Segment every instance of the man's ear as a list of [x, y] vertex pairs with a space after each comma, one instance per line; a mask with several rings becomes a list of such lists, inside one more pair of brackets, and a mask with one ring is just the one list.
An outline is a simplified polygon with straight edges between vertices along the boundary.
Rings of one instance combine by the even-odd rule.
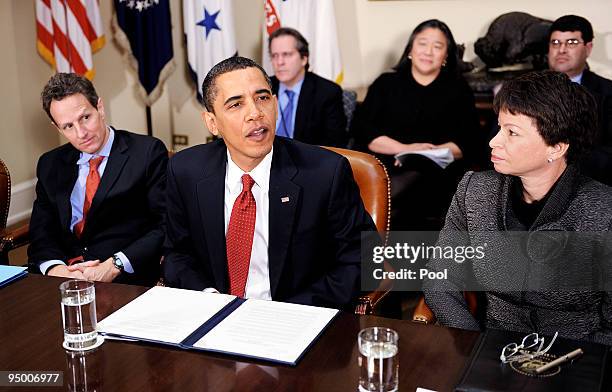
[[587, 50], [587, 56], [588, 58], [591, 54], [593, 47], [593, 43], [592, 41], [587, 43], [586, 42], [585, 46]]
[[215, 136], [219, 136], [219, 130], [217, 126], [216, 115], [212, 112], [207, 111], [203, 111], [202, 113], [202, 117], [208, 130]]
[[98, 112], [99, 112], [102, 119], [106, 118], [105, 117], [105, 112], [103, 103], [102, 98], [98, 98], [97, 107], [96, 107]]
[[278, 97], [275, 95], [273, 95], [274, 101], [274, 111], [275, 115], [274, 117], [275, 119], [278, 118], [278, 110], [279, 106], [278, 101]]

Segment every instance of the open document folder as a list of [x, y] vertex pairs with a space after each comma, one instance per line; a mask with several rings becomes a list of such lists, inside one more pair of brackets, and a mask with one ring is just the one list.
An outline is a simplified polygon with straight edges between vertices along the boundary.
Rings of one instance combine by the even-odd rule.
[[443, 169], [447, 167], [451, 163], [455, 160], [449, 148], [435, 148], [437, 149], [420, 150], [414, 151], [410, 151], [399, 153], [394, 156], [400, 163], [400, 166], [407, 156], [415, 154], [421, 155], [428, 158], [434, 162]]
[[311, 306], [251, 299], [245, 300], [231, 295], [208, 293], [164, 287], [154, 287], [146, 292], [98, 323], [98, 330], [102, 335], [161, 343], [188, 349], [194, 349], [231, 354], [281, 363], [295, 365], [331, 321], [337, 315], [338, 310]]
[[27, 267], [0, 265], [0, 287], [4, 286], [27, 275]]

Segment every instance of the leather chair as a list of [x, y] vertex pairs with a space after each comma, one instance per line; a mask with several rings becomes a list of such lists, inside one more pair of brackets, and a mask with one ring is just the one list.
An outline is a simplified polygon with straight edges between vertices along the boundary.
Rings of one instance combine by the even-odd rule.
[[8, 217], [11, 195], [11, 182], [10, 173], [4, 162], [0, 158], [0, 264], [7, 265], [8, 263], [8, 252], [13, 249], [29, 243], [29, 235], [28, 237], [29, 228], [28, 224], [9, 230], [6, 226]]
[[[329, 150], [333, 151], [347, 158], [350, 164], [365, 207], [370, 214], [383, 241], [386, 245], [390, 228], [390, 212], [391, 208], [390, 187], [390, 182], [386, 169], [382, 163], [372, 155], [366, 153], [334, 147], [323, 147]], [[393, 283], [389, 280], [384, 280], [379, 286], [377, 290], [360, 296], [356, 307], [355, 314], [373, 314], [377, 306], [381, 301], [390, 291]], [[389, 265], [385, 265], [385, 269], [390, 269]]]

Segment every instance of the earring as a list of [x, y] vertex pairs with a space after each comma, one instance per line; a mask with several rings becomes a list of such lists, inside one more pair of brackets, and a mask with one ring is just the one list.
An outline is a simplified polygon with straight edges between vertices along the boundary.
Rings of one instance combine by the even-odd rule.
[[548, 163], [552, 163], [553, 162], [553, 158], [551, 157], [550, 156], [547, 160]]
[[410, 60], [412, 60], [412, 57], [409, 53], [408, 58]]
[[445, 59], [443, 63], [442, 62], [442, 67], [445, 67], [447, 63]]

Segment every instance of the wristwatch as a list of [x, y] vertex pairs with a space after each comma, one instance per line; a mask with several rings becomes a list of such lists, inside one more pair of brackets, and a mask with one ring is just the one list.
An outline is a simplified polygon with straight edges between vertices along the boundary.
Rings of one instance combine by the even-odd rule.
[[112, 262], [115, 268], [119, 269], [122, 273], [124, 270], [124, 265], [120, 258], [115, 254], [112, 257]]

